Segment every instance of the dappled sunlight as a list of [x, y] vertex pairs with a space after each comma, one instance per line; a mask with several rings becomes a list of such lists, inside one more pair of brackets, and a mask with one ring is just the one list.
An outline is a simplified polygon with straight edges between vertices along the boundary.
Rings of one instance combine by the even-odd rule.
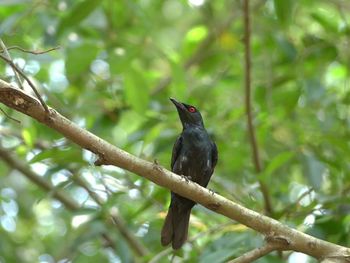
[[[344, 252], [341, 246], [350, 247], [350, 204], [350, 150], [349, 137], [350, 123], [349, 16], [350, 4], [344, 0], [322, 1], [269, 0], [265, 1], [151, 0], [130, 1], [54, 0], [50, 1], [5, 1], [0, 12], [1, 99], [0, 112], [0, 262], [46, 263], [63, 262], [227, 262], [260, 248], [267, 251], [258, 262], [280, 262], [299, 263], [313, 262], [314, 250], [323, 257]], [[218, 161], [206, 192], [188, 192], [204, 199], [203, 206], [196, 204], [191, 213], [188, 235], [182, 249], [177, 251], [161, 246], [161, 230], [168, 208], [179, 205], [164, 186], [176, 192], [198, 187], [188, 182], [194, 178], [180, 177], [183, 168], [176, 170], [171, 156], [184, 157], [183, 166], [190, 159], [189, 173], [194, 174], [192, 166], [212, 168], [213, 158], [200, 158], [212, 150], [204, 147], [204, 139], [195, 147], [173, 149], [174, 142], [183, 129], [170, 97], [190, 105], [203, 117], [205, 130], [218, 147]], [[288, 227], [329, 242], [327, 249], [320, 249], [321, 242], [312, 247], [294, 238], [301, 232], [279, 232]], [[267, 245], [279, 243], [291, 252], [277, 253]], [[284, 225], [277, 227], [267, 218], [273, 218]], [[165, 170], [172, 170], [180, 176], [172, 178]], [[235, 201], [237, 205], [222, 201], [220, 196]], [[118, 148], [105, 148], [103, 140]], [[191, 146], [199, 138], [188, 138]], [[236, 212], [240, 205], [249, 209]], [[179, 224], [181, 216], [172, 225]]]

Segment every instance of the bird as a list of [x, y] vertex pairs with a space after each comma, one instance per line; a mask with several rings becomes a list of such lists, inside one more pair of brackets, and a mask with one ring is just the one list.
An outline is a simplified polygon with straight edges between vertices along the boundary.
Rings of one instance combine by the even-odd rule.
[[[175, 105], [181, 122], [183, 127], [182, 133], [178, 137], [175, 142], [173, 147], [171, 161], [171, 171], [206, 188], [208, 184], [218, 160], [218, 152], [216, 144], [211, 139], [205, 128], [201, 114], [196, 107], [191, 105], [180, 102], [173, 98], [170, 98], [171, 102]], [[161, 245], [166, 246], [171, 243], [174, 250], [180, 249], [187, 239], [190, 216], [191, 210], [196, 203], [191, 200], [181, 196], [171, 191], [171, 200], [167, 215], [164, 222], [161, 232]]]

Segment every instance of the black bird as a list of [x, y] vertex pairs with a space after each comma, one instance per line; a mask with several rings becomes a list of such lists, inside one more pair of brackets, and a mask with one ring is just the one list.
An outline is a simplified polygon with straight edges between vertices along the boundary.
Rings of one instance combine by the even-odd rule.
[[[218, 159], [218, 154], [216, 144], [210, 138], [204, 126], [201, 114], [194, 106], [179, 102], [172, 98], [170, 99], [176, 107], [183, 127], [183, 131], [177, 139], [173, 147], [171, 163], [171, 168], [174, 173], [184, 176], [204, 187], [208, 185], [211, 176]], [[191, 210], [196, 203], [175, 193], [171, 192], [171, 201], [161, 234], [161, 243], [164, 247], [172, 242], [173, 249], [179, 249], [183, 245], [187, 238], [190, 215]]]

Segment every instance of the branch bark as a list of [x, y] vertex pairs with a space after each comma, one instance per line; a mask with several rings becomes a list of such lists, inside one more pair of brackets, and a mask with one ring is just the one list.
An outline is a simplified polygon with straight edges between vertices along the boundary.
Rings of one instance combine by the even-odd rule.
[[12, 60], [8, 58], [3, 56], [4, 55], [0, 55], [0, 58], [6, 62], [11, 66], [13, 70], [19, 74], [19, 76], [23, 77], [36, 95], [43, 107], [44, 107], [45, 111], [48, 111], [48, 108], [46, 104], [40, 94], [37, 90], [35, 86], [31, 80], [23, 73], [21, 69], [20, 70]]
[[350, 249], [345, 247], [328, 242], [311, 236], [291, 228], [273, 219], [246, 208], [206, 189], [167, 170], [156, 163], [149, 162], [132, 155], [114, 146], [70, 121], [51, 108], [46, 113], [38, 100], [13, 87], [4, 81], [0, 80], [0, 102], [35, 119], [60, 133], [64, 136], [80, 146], [96, 154], [99, 158], [96, 164], [114, 165], [120, 167], [143, 177], [184, 197], [189, 198], [215, 212], [237, 221], [257, 231], [269, 238], [282, 238], [287, 241], [282, 250], [291, 250], [301, 252], [322, 260], [326, 258], [340, 258], [346, 261], [350, 256]]
[[271, 243], [266, 243], [261, 247], [254, 249], [233, 260], [232, 260], [227, 263], [249, 263], [254, 261], [272, 252], [272, 251], [279, 250], [280, 246], [279, 244]]

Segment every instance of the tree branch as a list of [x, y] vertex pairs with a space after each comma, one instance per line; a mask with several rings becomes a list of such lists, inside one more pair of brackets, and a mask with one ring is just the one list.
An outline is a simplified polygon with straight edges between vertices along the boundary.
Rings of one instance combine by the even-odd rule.
[[250, 251], [235, 259], [228, 262], [229, 263], [249, 263], [254, 261], [272, 252], [272, 251], [279, 250], [281, 246], [279, 244], [275, 243], [265, 243], [262, 247], [254, 249]]
[[0, 111], [8, 118], [13, 121], [17, 122], [18, 124], [22, 123], [20, 121], [14, 118], [9, 115], [1, 108], [0, 107]]
[[[117, 210], [118, 209], [113, 209], [110, 211], [111, 223], [116, 226], [118, 230], [124, 238], [137, 254], [137, 255], [142, 256], [149, 254], [149, 252], [146, 247], [143, 246], [128, 229], [126, 226], [125, 220], [121, 217]], [[73, 179], [76, 183], [82, 187], [88, 192], [90, 196], [95, 202], [101, 206], [103, 206], [104, 202], [103, 201], [98, 194], [91, 189], [87, 181], [80, 176], [76, 175], [73, 175]]]
[[[14, 157], [5, 149], [0, 145], [0, 159], [3, 159], [7, 164], [9, 166], [19, 171], [32, 182], [48, 192], [52, 193], [53, 197], [58, 200], [70, 210], [75, 212], [81, 208], [79, 204], [73, 199], [68, 196], [63, 190], [57, 189], [48, 181], [31, 170], [25, 163]], [[148, 254], [147, 249], [142, 246], [142, 245], [128, 230], [125, 226], [124, 220], [117, 214], [111, 211], [110, 215], [112, 219], [112, 222], [109, 222], [117, 227], [118, 231], [122, 234], [125, 239], [138, 256], [144, 256]], [[81, 186], [86, 189], [92, 198], [93, 198], [101, 207], [103, 203], [100, 199], [98, 195], [89, 188], [84, 180], [80, 177], [76, 177], [76, 182]], [[106, 244], [114, 249], [116, 247], [111, 237], [106, 233], [102, 233], [101, 236], [104, 240]]]
[[[6, 46], [4, 42], [3, 42], [1, 38], [0, 39], [0, 43], [1, 49], [2, 47], [1, 53], [4, 53], [5, 57], [10, 60], [12, 61], [12, 59], [8, 51], [9, 50]], [[21, 78], [15, 68], [11, 65], [13, 71], [16, 79], [20, 88], [23, 90], [23, 87]]]
[[[249, 138], [252, 150], [253, 161], [257, 174], [261, 174], [262, 168], [261, 161], [253, 123], [253, 119], [251, 97], [251, 58], [250, 35], [251, 31], [250, 20], [249, 4], [249, 0], [244, 0], [243, 3], [244, 32], [244, 47], [245, 45], [244, 54], [244, 65], [245, 79], [244, 83], [245, 93], [245, 103], [247, 119], [247, 124], [248, 128]], [[273, 210], [272, 206], [269, 192], [267, 187], [265, 183], [259, 178], [258, 179], [261, 191], [263, 195], [265, 207], [265, 213], [268, 215], [273, 215]]]
[[29, 167], [17, 158], [12, 157], [7, 150], [0, 146], [0, 158], [4, 160], [7, 164], [9, 166], [19, 171], [20, 172], [31, 181], [46, 191], [52, 193], [52, 196], [59, 201], [70, 210], [74, 211], [79, 209], [80, 205], [76, 201], [72, 199], [65, 193], [59, 189], [57, 189], [49, 182], [42, 177], [33, 172]]
[[[219, 225], [218, 225], [209, 229], [205, 231], [203, 231], [194, 236], [191, 237], [187, 242], [193, 244], [196, 240], [202, 236], [213, 233], [218, 233], [218, 231], [226, 226], [234, 224], [231, 222], [223, 224]], [[170, 255], [168, 254], [174, 253], [174, 250], [171, 248], [173, 247], [168, 247], [166, 248], [154, 256], [148, 263], [155, 263], [159, 262], [165, 258], [163, 257]]]
[[283, 215], [288, 215], [292, 210], [293, 208], [297, 209], [296, 208], [299, 204], [306, 196], [311, 194], [314, 190], [313, 186], [312, 188], [311, 186], [310, 188], [299, 196], [295, 202], [291, 203], [282, 210], [279, 214], [281, 215], [280, 218]]
[[5, 48], [2, 49], [4, 50], [0, 50], [0, 53], [6, 52], [6, 50], [17, 50], [21, 51], [25, 53], [29, 53], [31, 54], [38, 55], [48, 53], [52, 51], [60, 49], [60, 46], [55, 47], [47, 49], [48, 50], [28, 50], [23, 48], [19, 46], [12, 46]]
[[96, 154], [99, 158], [96, 164], [105, 164], [114, 165], [139, 175], [147, 179], [180, 195], [190, 199], [202, 205], [215, 212], [237, 221], [257, 231], [269, 238], [281, 237], [287, 241], [286, 250], [291, 250], [305, 253], [318, 259], [331, 258], [337, 257], [346, 260], [350, 255], [350, 249], [345, 247], [321, 240], [291, 228], [273, 219], [246, 208], [206, 189], [193, 182], [187, 180], [169, 171], [155, 163], [152, 163], [139, 158], [114, 146], [93, 134], [81, 128], [61, 115], [51, 107], [47, 114], [38, 100], [13, 87], [7, 82], [0, 80], [0, 102], [35, 119], [58, 132], [78, 145]]
[[46, 104], [37, 90], [35, 86], [32, 82], [15, 64], [11, 59], [8, 59], [8, 58], [1, 55], [0, 54], [0, 58], [9, 64], [14, 70], [16, 72], [25, 79], [35, 94], [39, 100], [42, 106], [45, 110], [47, 112], [48, 112], [48, 108]]

